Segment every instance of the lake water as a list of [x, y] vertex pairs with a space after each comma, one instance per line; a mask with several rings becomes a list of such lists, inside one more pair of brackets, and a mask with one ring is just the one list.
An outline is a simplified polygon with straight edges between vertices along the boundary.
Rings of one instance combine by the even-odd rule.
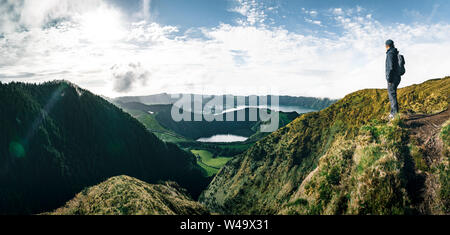
[[227, 134], [229, 135], [215, 135], [210, 137], [204, 138], [200, 138], [196, 140], [200, 142], [219, 143], [225, 143], [238, 142], [242, 142], [247, 140], [249, 138], [241, 136], [233, 135]]

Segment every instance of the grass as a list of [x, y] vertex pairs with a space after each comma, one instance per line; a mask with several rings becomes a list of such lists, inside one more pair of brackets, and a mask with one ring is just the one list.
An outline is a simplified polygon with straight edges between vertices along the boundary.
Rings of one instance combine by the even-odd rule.
[[132, 113], [134, 113], [138, 112], [137, 114], [133, 115], [135, 117], [149, 129], [157, 131], [169, 132], [163, 127], [162, 127], [156, 119], [154, 115], [140, 111], [136, 111]]
[[373, 165], [376, 161], [380, 159], [380, 157], [384, 154], [380, 146], [368, 146], [363, 149], [363, 153], [360, 160], [358, 165], [357, 166], [357, 170], [359, 174], [363, 174], [364, 170]]
[[442, 140], [443, 141], [445, 146], [450, 146], [450, 120], [448, 120], [444, 125], [441, 131], [440, 136]]
[[[387, 123], [384, 118], [389, 114], [390, 107], [386, 89], [366, 89], [348, 95], [333, 105], [321, 111], [302, 115], [286, 126], [259, 141], [246, 152], [236, 157], [236, 162], [228, 172], [222, 171], [215, 182], [209, 186], [206, 192], [208, 203], [229, 213], [241, 213], [268, 214], [274, 211], [281, 213], [297, 212], [301, 214], [388, 214], [407, 213], [409, 206], [406, 184], [408, 180], [404, 173], [404, 159], [410, 160], [408, 145], [408, 133], [399, 118]], [[399, 102], [402, 113], [432, 114], [445, 110], [448, 106], [448, 97], [450, 86], [449, 77], [399, 89]], [[289, 206], [283, 209], [284, 205], [295, 202], [299, 198], [308, 200], [308, 207], [302, 199], [298, 206]], [[292, 196], [297, 187], [295, 198]], [[264, 178], [262, 182], [255, 179]], [[348, 147], [342, 146], [348, 142]]]
[[444, 144], [444, 148], [443, 152], [444, 156], [442, 163], [438, 166], [439, 170], [439, 178], [441, 186], [441, 191], [440, 189], [439, 195], [443, 201], [443, 209], [446, 214], [450, 213], [450, 170], [449, 166], [450, 154], [450, 119], [444, 125], [441, 131], [440, 136]]
[[210, 152], [206, 150], [191, 150], [192, 153], [197, 156], [200, 157], [201, 161], [197, 161], [198, 165], [199, 165], [204, 169], [206, 170], [208, 177], [209, 177], [216, 174], [220, 168], [224, 166], [228, 161], [232, 159], [231, 157], [222, 157], [220, 156], [214, 157], [213, 153]]
[[170, 142], [174, 143], [181, 142], [189, 142], [192, 141], [179, 135], [174, 132], [167, 129], [162, 126], [156, 119], [156, 114], [152, 114], [144, 112], [140, 110], [128, 109], [124, 110], [127, 112], [135, 118], [140, 122], [151, 132], [157, 136], [157, 137], [166, 142]]
[[429, 171], [429, 168], [424, 158], [423, 154], [418, 146], [414, 144], [410, 144], [408, 145], [410, 153], [410, 154], [414, 162], [414, 165], [416, 169], [424, 172], [427, 171]]
[[300, 194], [298, 201], [288, 204], [288, 214], [402, 214], [407, 213], [408, 199], [405, 193], [403, 181], [405, 180], [400, 172], [403, 166], [402, 161], [404, 152], [400, 151], [405, 146], [406, 130], [402, 129], [400, 122], [386, 123], [376, 121], [362, 127], [360, 133], [355, 140], [347, 141], [343, 137], [338, 137], [327, 153], [320, 159], [317, 172], [309, 180], [305, 185], [304, 193]]
[[218, 169], [213, 168], [204, 164], [204, 163], [197, 161], [197, 164], [205, 171], [204, 174], [205, 177], [211, 177], [217, 174], [218, 170]]
[[100, 184], [86, 188], [62, 207], [52, 212], [43, 214], [64, 215], [173, 215], [180, 214], [185, 215], [208, 214], [205, 208], [200, 204], [194, 201], [174, 182], [161, 182], [161, 184], [149, 184], [143, 181], [127, 176], [123, 175], [110, 178]]

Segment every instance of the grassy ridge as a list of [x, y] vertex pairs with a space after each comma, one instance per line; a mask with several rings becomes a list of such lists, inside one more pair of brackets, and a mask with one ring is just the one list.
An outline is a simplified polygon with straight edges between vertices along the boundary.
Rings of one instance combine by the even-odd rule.
[[[200, 200], [204, 203], [213, 211], [230, 214], [271, 214], [278, 213], [283, 205], [289, 202], [307, 176], [318, 166], [320, 157], [326, 154], [338, 139], [351, 141], [355, 141], [360, 131], [361, 127], [375, 120], [381, 121], [386, 118], [389, 111], [389, 103], [386, 90], [380, 89], [367, 89], [350, 94], [324, 110], [303, 115], [284, 127], [259, 141], [247, 151], [226, 164], [210, 184], [207, 190], [201, 195]], [[399, 89], [398, 94], [401, 112], [430, 114], [446, 110], [449, 104], [450, 84], [450, 77], [432, 80], [424, 83]], [[384, 157], [380, 155], [378, 160], [372, 159], [366, 159], [361, 165], [362, 169]]]
[[162, 184], [156, 184], [152, 185], [131, 177], [125, 176], [117, 176], [109, 179], [97, 185], [85, 189], [68, 202], [62, 207], [48, 214], [55, 215], [206, 215], [210, 213], [200, 204], [194, 201], [186, 194], [185, 190], [181, 188], [174, 182], [166, 182]]
[[411, 211], [410, 201], [407, 192], [407, 177], [403, 172], [405, 167], [404, 163], [409, 154], [407, 146], [408, 140], [407, 130], [398, 122], [386, 124], [371, 124], [363, 126], [355, 140], [345, 140], [340, 137], [320, 160], [318, 166], [302, 184], [285, 208], [279, 213], [284, 214], [378, 214], [382, 215], [407, 214]]
[[141, 110], [133, 109], [125, 109], [126, 113], [127, 112], [143, 124], [149, 131], [153, 133], [159, 138], [164, 141], [169, 142], [175, 143], [182, 142], [190, 142], [190, 140], [178, 134], [163, 127], [156, 119], [155, 115]]

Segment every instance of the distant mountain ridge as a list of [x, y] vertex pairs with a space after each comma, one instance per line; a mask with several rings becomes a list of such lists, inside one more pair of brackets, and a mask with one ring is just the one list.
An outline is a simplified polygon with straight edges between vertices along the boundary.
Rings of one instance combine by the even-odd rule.
[[[198, 94], [173, 94], [161, 93], [163, 94], [158, 94], [146, 96], [130, 96], [118, 97], [111, 100], [118, 102], [128, 103], [133, 102], [137, 102], [142, 103], [148, 105], [158, 105], [173, 104], [183, 95], [190, 96], [192, 97]], [[279, 106], [298, 106], [300, 107], [318, 110], [324, 109], [337, 101], [332, 99], [326, 98], [305, 97], [285, 96], [279, 96]], [[245, 101], [245, 105], [249, 105], [250, 97], [256, 98], [257, 96], [244, 96], [224, 95], [224, 97], [229, 96], [233, 97], [235, 100], [241, 98]], [[208, 96], [204, 95], [202, 100], [203, 106], [207, 103], [212, 100], [213, 96]], [[260, 98], [271, 100], [271, 95], [267, 96], [258, 96]]]
[[160, 180], [174, 180], [183, 187], [195, 198], [209, 181], [202, 174], [193, 155], [180, 149], [176, 145], [163, 142], [150, 132], [138, 121], [112, 104], [101, 98], [68, 82], [56, 81], [38, 85], [19, 83], [0, 84], [0, 150], [0, 214], [19, 214], [38, 213], [50, 210], [60, 206], [85, 187], [97, 184], [110, 177], [125, 174], [150, 183], [155, 183]]

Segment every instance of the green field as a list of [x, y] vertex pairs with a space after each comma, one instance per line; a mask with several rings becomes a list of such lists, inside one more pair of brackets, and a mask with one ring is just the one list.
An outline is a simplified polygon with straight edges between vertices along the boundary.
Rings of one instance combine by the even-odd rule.
[[219, 157], [221, 156], [214, 157], [213, 153], [210, 152], [205, 150], [191, 150], [191, 151], [194, 155], [199, 157], [202, 160], [197, 160], [198, 165], [202, 167], [207, 172], [207, 176], [209, 177], [215, 175], [219, 170], [222, 167], [230, 160], [233, 158], [229, 157]]
[[148, 130], [154, 134], [163, 141], [176, 143], [179, 142], [187, 142], [191, 141], [179, 135], [174, 132], [167, 129], [160, 125], [160, 124], [156, 119], [154, 114], [147, 113], [143, 111], [139, 110], [129, 109], [124, 110], [127, 112], [143, 124]]

